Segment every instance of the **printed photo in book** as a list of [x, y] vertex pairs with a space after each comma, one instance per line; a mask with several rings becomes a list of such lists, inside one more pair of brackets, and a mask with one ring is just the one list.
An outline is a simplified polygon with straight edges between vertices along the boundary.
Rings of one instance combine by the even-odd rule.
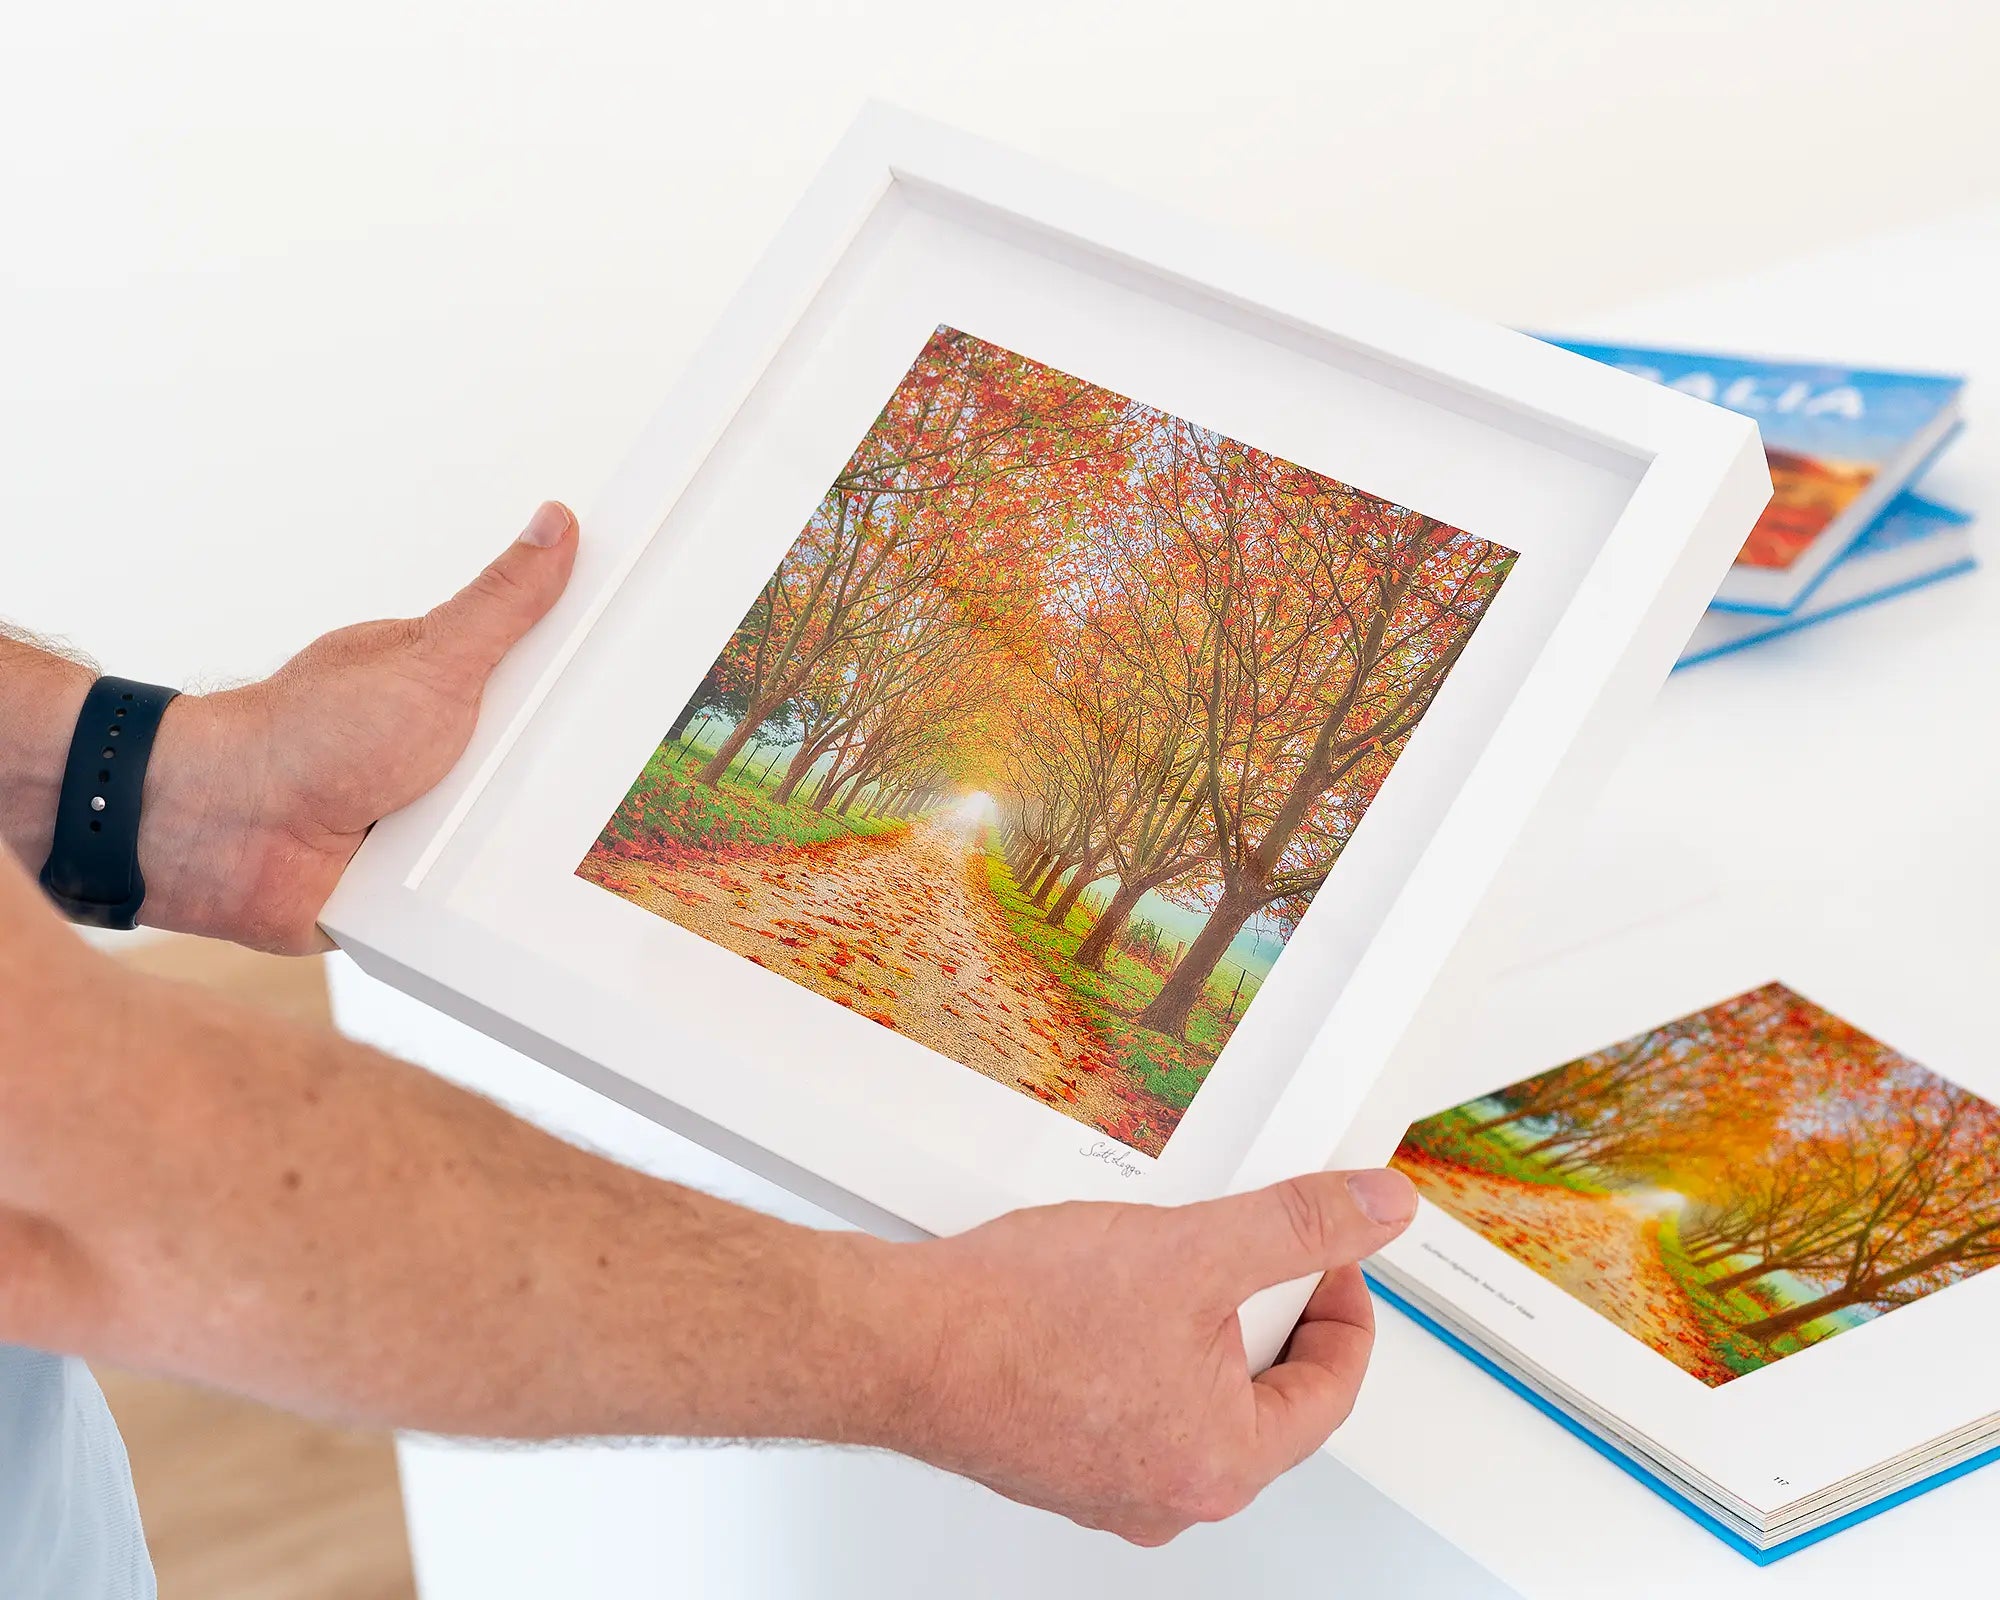
[[2000, 1261], [2000, 1110], [1775, 981], [1415, 1123], [1393, 1158], [1431, 1203], [1713, 1389], [1794, 1357], [1965, 1280]]
[[660, 684], [661, 740], [576, 871], [583, 878], [1143, 1154], [1161, 1153], [1307, 912], [1339, 916], [1337, 861], [1505, 580], [1515, 552], [963, 332], [937, 328], [697, 684]]

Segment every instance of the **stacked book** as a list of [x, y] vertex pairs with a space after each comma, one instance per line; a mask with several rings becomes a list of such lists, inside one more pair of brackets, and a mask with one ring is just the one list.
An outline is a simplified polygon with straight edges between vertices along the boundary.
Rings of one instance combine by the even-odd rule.
[[1682, 668], [1721, 657], [1971, 570], [1974, 565], [1969, 514], [1914, 492], [1912, 486], [1959, 431], [1963, 379], [1935, 374], [1872, 370], [1551, 339], [1564, 348], [1753, 417], [1761, 426], [1775, 494], [1678, 663]]

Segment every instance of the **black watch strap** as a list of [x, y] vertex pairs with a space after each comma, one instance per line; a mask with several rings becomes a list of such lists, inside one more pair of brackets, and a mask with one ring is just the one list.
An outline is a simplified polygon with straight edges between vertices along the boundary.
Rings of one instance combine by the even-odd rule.
[[114, 677], [100, 677], [88, 691], [77, 721], [62, 783], [50, 856], [39, 874], [42, 887], [72, 921], [105, 928], [132, 929], [146, 892], [137, 857], [144, 780], [154, 740], [165, 710], [178, 691]]

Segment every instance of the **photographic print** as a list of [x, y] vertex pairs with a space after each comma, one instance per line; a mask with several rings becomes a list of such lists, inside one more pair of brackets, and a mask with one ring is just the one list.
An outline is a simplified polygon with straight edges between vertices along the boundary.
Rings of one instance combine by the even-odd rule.
[[2000, 1260], [2000, 1108], [1902, 1055], [1780, 983], [1772, 983], [1416, 1123], [1393, 1158], [1432, 1203], [1711, 1387], [1775, 1363], [1963, 1280]]
[[581, 877], [1145, 1154], [1160, 1154], [1501, 587], [1514, 552], [946, 326], [929, 339], [698, 685], [661, 685], [679, 711], [577, 870]]

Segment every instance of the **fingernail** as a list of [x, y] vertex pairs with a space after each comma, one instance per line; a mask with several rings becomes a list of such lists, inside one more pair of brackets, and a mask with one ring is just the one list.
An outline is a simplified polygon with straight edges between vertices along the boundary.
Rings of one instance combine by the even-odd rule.
[[1347, 1180], [1349, 1191], [1359, 1209], [1374, 1223], [1384, 1226], [1401, 1225], [1412, 1217], [1416, 1208], [1417, 1196], [1413, 1183], [1401, 1171], [1385, 1168], [1354, 1172]]
[[561, 503], [550, 501], [541, 505], [518, 536], [518, 543], [546, 549], [556, 544], [567, 530], [570, 520], [570, 513]]

